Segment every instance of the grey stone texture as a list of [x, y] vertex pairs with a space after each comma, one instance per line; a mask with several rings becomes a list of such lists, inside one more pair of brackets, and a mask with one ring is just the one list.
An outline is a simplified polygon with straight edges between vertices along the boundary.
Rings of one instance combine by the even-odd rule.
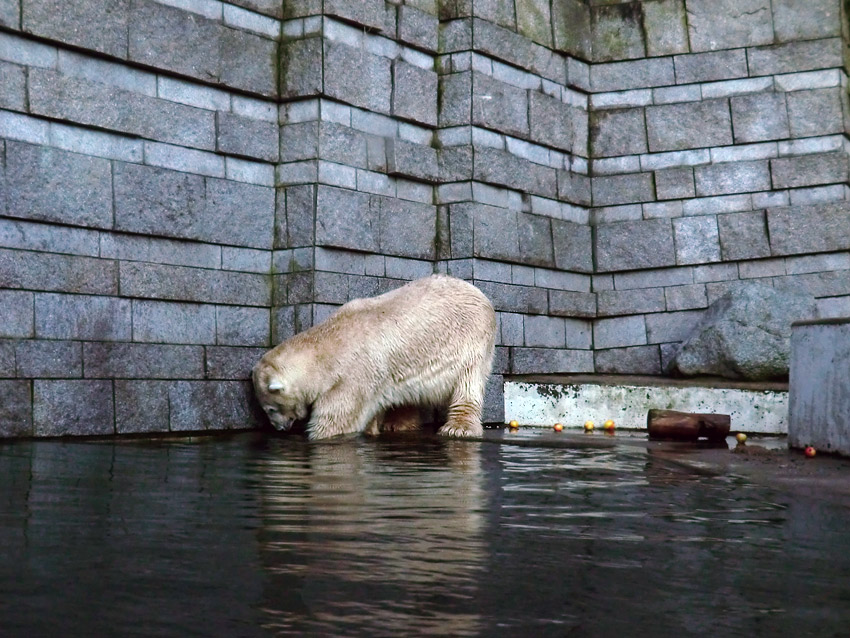
[[791, 325], [794, 321], [815, 318], [817, 310], [814, 298], [798, 291], [780, 290], [760, 284], [749, 284], [725, 295], [709, 306], [700, 323], [679, 348], [673, 364], [678, 371], [686, 375], [707, 374], [753, 380], [780, 378], [788, 374], [790, 353]]
[[850, 249], [850, 217], [847, 213], [847, 206], [841, 203], [768, 209], [767, 220], [772, 255], [787, 255], [827, 252]]
[[676, 264], [672, 227], [669, 219], [654, 220], [601, 224], [596, 227], [595, 250], [597, 271], [604, 272], [664, 267]]
[[204, 354], [202, 346], [129, 343], [104, 343], [93, 342], [83, 344], [84, 375], [88, 378], [163, 379], [202, 379], [204, 375]]
[[521, 137], [527, 137], [529, 133], [527, 92], [519, 88], [480, 73], [472, 73], [472, 124]]
[[59, 12], [55, 3], [49, 0], [21, 0], [22, 25], [23, 30], [45, 38], [58, 40], [70, 44], [121, 58], [127, 58], [128, 26], [131, 0], [110, 0], [103, 2], [80, 2], [65, 6]]
[[646, 47], [648, 56], [657, 56], [681, 53], [687, 53], [689, 49], [688, 40], [688, 31], [685, 4], [685, 0], [644, 0], [641, 6], [643, 17], [643, 25], [646, 36]]
[[691, 103], [673, 104], [647, 107], [646, 112], [649, 152], [674, 151], [706, 147], [727, 145], [733, 142], [732, 136], [731, 119], [727, 99], [718, 99]]
[[771, 178], [768, 163], [765, 159], [756, 161], [742, 161], [730, 162], [694, 167], [694, 173], [697, 196], [711, 196], [745, 192], [769, 190], [771, 186]]
[[113, 434], [115, 430], [115, 422], [112, 381], [104, 380], [35, 380], [33, 384], [33, 432], [35, 436], [102, 435]]
[[33, 435], [33, 428], [32, 382], [27, 380], [0, 380], [0, 436], [11, 438]]
[[387, 114], [391, 113], [392, 81], [391, 61], [387, 58], [372, 54], [360, 49], [336, 42], [325, 41], [324, 46], [323, 67], [324, 81], [323, 91], [325, 95], [371, 111]]
[[767, 257], [771, 255], [765, 215], [764, 211], [755, 211], [717, 215], [717, 223], [722, 259], [729, 260], [755, 259]]
[[436, 73], [396, 59], [392, 67], [392, 114], [400, 118], [407, 119], [426, 125], [437, 126], [437, 97], [438, 77]]
[[658, 346], [638, 346], [600, 350], [595, 352], [595, 372], [602, 374], [634, 374], [657, 375], [662, 373], [660, 353]]
[[26, 340], [15, 343], [15, 353], [17, 376], [29, 378], [77, 378], [82, 377], [82, 348], [80, 342], [69, 341], [39, 340]]
[[648, 152], [644, 110], [639, 108], [632, 109], [617, 109], [594, 111], [590, 113], [590, 128], [589, 137], [591, 154], [596, 157], [606, 157], [637, 154]]
[[820, 184], [843, 183], [848, 182], [848, 157], [844, 152], [836, 153], [807, 155], [796, 157], [779, 158], [771, 160], [771, 174], [774, 188], [795, 188]]
[[738, 143], [757, 142], [787, 138], [790, 134], [789, 122], [785, 102], [785, 96], [779, 93], [762, 93], [758, 94], [733, 97], [730, 101], [734, 134], [734, 141]]
[[771, 0], [687, 0], [690, 49], [695, 52], [769, 44], [773, 42], [774, 35], [771, 17]]
[[168, 432], [169, 426], [168, 383], [163, 381], [135, 380], [115, 380], [114, 385], [115, 415], [115, 431], [119, 434], [130, 434], [152, 432]]

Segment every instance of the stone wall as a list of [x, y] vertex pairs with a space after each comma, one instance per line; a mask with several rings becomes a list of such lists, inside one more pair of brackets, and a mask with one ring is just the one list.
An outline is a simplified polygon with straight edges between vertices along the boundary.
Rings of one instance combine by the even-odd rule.
[[472, 280], [493, 300], [500, 318], [499, 353], [488, 397], [488, 420], [501, 420], [501, 375], [560, 372], [662, 373], [671, 350], [716, 296], [750, 278], [808, 289], [828, 316], [850, 313], [850, 205], [848, 198], [846, 35], [840, 0], [589, 0], [231, 0], [0, 0], [0, 434], [14, 436], [238, 428], [257, 423], [247, 371], [266, 348], [322, 319], [347, 299], [379, 293], [437, 270]]

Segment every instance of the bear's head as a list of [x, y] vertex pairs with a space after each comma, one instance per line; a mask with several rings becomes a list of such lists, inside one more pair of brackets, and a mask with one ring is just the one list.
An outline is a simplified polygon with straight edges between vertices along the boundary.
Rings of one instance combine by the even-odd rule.
[[288, 430], [296, 420], [303, 420], [309, 415], [310, 403], [301, 391], [295, 373], [282, 366], [274, 365], [262, 359], [254, 368], [252, 373], [255, 392], [262, 407], [274, 427], [279, 430]]

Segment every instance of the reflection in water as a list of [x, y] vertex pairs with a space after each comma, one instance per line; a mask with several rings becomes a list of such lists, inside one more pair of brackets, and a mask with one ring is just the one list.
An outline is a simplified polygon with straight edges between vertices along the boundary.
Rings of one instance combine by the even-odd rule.
[[252, 436], [133, 443], [35, 442], [0, 445], [0, 634], [4, 636], [566, 636], [653, 635], [664, 636], [845, 635], [850, 616], [850, 557], [845, 540], [850, 508], [837, 497], [801, 496], [755, 484], [733, 474], [696, 471], [654, 448], [620, 446], [601, 449], [540, 448], [405, 437], [311, 445], [297, 438], [272, 439]]

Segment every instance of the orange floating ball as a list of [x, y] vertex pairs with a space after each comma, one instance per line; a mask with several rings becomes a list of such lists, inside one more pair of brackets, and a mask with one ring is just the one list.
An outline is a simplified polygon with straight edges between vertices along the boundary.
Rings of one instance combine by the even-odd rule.
[[613, 420], [609, 419], [604, 422], [603, 427], [606, 430], [613, 430], [615, 427], [615, 423]]
[[561, 432], [564, 428], [563, 424], [561, 423], [555, 423], [553, 426], [554, 431], [559, 432]]
[[586, 432], [590, 432], [594, 430], [594, 425], [593, 421], [589, 420], [584, 423], [584, 429]]
[[510, 428], [515, 429], [519, 427], [519, 425], [517, 421], [515, 420], [511, 420], [508, 425], [509, 425]]
[[812, 446], [807, 446], [804, 451], [805, 456], [811, 458], [815, 456], [817, 452], [816, 453], [816, 449]]
[[735, 436], [736, 439], [738, 443], [744, 443], [747, 439], [748, 438], [746, 434], [742, 432], [738, 432]]

